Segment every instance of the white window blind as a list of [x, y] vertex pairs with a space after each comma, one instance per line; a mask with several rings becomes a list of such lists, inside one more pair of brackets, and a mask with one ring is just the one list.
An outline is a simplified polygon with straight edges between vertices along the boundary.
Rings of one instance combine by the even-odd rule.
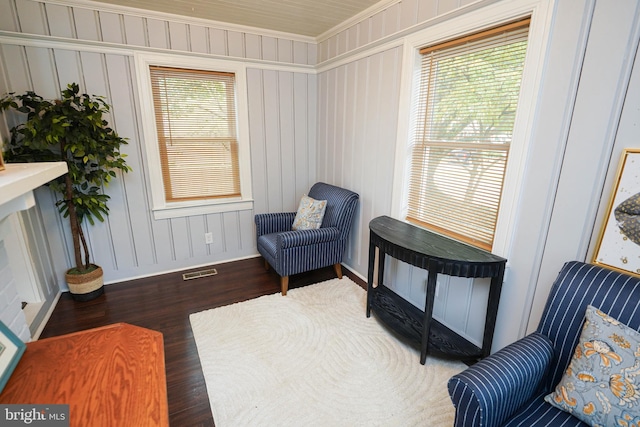
[[418, 101], [415, 106], [416, 130], [412, 143], [411, 176], [409, 186], [407, 220], [490, 251], [492, 246], [504, 177], [512, 137], [527, 44], [528, 19], [421, 49], [422, 61]]
[[165, 196], [167, 202], [236, 197], [240, 195], [240, 185], [237, 132], [236, 127], [235, 74], [229, 73], [155, 66], [150, 66], [151, 83]]

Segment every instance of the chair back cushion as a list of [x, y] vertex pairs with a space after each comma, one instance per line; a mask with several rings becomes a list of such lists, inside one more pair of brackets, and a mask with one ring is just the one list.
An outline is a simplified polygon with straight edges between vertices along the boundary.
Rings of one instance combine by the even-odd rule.
[[587, 305], [591, 305], [608, 314], [624, 324], [636, 330], [640, 330], [640, 279], [601, 267], [576, 261], [565, 263], [552, 287], [537, 331], [547, 336], [554, 346], [555, 353], [550, 365], [551, 369], [545, 381], [545, 387], [547, 392], [553, 389], [560, 380], [566, 369], [577, 345], [581, 332]]
[[349, 190], [334, 186], [326, 183], [318, 182], [311, 187], [308, 196], [314, 199], [327, 201], [325, 213], [322, 223], [322, 227], [337, 227], [341, 232], [341, 239], [347, 239], [356, 208], [358, 199], [358, 194]]

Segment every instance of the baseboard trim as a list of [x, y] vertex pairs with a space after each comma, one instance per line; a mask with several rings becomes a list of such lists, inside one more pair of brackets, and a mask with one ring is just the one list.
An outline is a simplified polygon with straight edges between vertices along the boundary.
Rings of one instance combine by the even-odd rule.
[[212, 263], [196, 264], [191, 266], [178, 268], [134, 276], [128, 277], [126, 278], [108, 281], [105, 281], [105, 285], [109, 285], [134, 280], [157, 276], [184, 271], [191, 270], [199, 269], [222, 264], [254, 258], [260, 257], [260, 254], [253, 254], [253, 255], [217, 261]]
[[63, 292], [59, 290], [57, 294], [50, 304], [48, 309], [41, 320], [39, 324], [33, 333], [30, 341], [34, 341], [38, 340], [50, 318]]

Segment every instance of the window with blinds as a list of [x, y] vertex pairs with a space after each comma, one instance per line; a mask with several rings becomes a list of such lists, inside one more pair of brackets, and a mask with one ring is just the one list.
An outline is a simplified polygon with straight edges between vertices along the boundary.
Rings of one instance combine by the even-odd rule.
[[155, 66], [149, 66], [163, 181], [166, 201], [171, 202], [235, 197], [240, 196], [240, 183], [236, 121], [235, 84], [235, 73], [229, 73]]
[[412, 141], [407, 220], [490, 251], [493, 241], [507, 162], [513, 131], [527, 44], [529, 19], [420, 49], [422, 57], [420, 84], [415, 113], [416, 132]]

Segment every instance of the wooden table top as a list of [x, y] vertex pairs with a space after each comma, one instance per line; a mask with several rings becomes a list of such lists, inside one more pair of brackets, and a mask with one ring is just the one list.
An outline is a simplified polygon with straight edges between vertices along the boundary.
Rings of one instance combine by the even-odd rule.
[[163, 339], [162, 333], [123, 323], [118, 323], [108, 326], [40, 340], [28, 343], [26, 350], [0, 396], [0, 404], [69, 404], [70, 426], [169, 426]]

